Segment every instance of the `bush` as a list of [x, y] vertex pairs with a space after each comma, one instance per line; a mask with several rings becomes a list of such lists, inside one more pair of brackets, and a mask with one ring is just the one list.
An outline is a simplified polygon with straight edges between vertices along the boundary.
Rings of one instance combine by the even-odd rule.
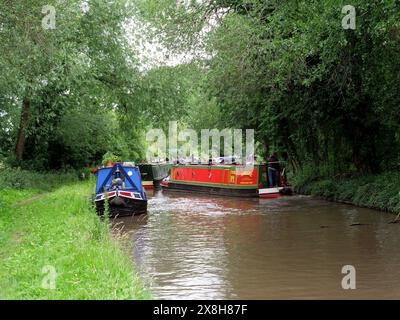
[[323, 181], [318, 181], [310, 185], [310, 190], [309, 192], [311, 195], [323, 197], [327, 199], [333, 200], [335, 198], [337, 191], [337, 183], [331, 180], [321, 180]]
[[18, 168], [7, 168], [0, 169], [0, 189], [10, 188], [22, 190], [25, 189], [32, 189], [46, 191], [50, 191], [57, 187], [73, 182], [77, 181], [79, 175], [77, 171], [60, 172], [42, 173], [25, 170]]
[[310, 170], [308, 169], [295, 176], [292, 182], [296, 192], [321, 197], [325, 199], [349, 202], [361, 206], [392, 212], [400, 212], [400, 172], [388, 172], [378, 175], [371, 175], [345, 178], [325, 177], [319, 175], [320, 170]]

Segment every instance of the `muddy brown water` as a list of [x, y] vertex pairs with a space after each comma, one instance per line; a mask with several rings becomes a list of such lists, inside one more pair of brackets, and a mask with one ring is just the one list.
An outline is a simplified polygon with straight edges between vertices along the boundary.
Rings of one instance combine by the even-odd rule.
[[[158, 192], [149, 195], [149, 213], [144, 216], [116, 219], [133, 244], [132, 258], [142, 282], [152, 293], [155, 299], [358, 299], [400, 299], [400, 224], [388, 224], [395, 217], [387, 213], [298, 196], [275, 199], [242, 199]], [[342, 289], [342, 268], [346, 265], [353, 265], [356, 271], [356, 290], [346, 290]]]

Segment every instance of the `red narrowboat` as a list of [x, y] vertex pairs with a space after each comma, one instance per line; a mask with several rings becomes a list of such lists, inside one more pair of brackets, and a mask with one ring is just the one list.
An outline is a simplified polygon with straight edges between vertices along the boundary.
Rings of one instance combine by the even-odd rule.
[[210, 165], [184, 164], [186, 165], [177, 164], [172, 166], [170, 176], [161, 183], [163, 190], [174, 191], [182, 191], [206, 193], [215, 195], [245, 197], [252, 197], [275, 198], [284, 195], [290, 195], [292, 191], [285, 181], [283, 174], [280, 178], [279, 185], [273, 187], [268, 185], [267, 166], [256, 164], [251, 166], [237, 165], [214, 164]]

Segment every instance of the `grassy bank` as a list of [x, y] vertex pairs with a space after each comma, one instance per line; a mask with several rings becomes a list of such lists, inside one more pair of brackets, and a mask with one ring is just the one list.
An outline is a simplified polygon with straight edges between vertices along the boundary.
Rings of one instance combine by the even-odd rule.
[[400, 172], [388, 172], [383, 174], [354, 177], [349, 176], [345, 177], [333, 177], [321, 176], [314, 170], [309, 170], [298, 174], [291, 180], [294, 186], [296, 192], [319, 197], [329, 200], [349, 203], [360, 206], [396, 213], [400, 212]]
[[[11, 299], [141, 299], [150, 297], [143, 290], [138, 282], [129, 255], [122, 251], [120, 245], [110, 237], [108, 226], [100, 220], [88, 205], [88, 199], [93, 184], [86, 182], [71, 184], [50, 192], [37, 196], [38, 192], [42, 192], [47, 189], [42, 187], [24, 190], [4, 189], [0, 196], [0, 258], [2, 262], [0, 266], [0, 298]], [[31, 201], [20, 201], [35, 196]], [[54, 270], [57, 276], [52, 283]], [[54, 283], [56, 288], [51, 289]]]

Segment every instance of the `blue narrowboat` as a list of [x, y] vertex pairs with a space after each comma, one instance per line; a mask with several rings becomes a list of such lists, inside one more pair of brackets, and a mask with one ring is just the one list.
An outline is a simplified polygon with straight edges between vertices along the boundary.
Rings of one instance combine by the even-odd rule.
[[104, 215], [105, 207], [105, 201], [107, 201], [109, 214], [111, 217], [124, 216], [129, 216], [147, 213], [147, 198], [146, 193], [142, 185], [141, 176], [139, 168], [132, 163], [115, 163], [110, 166], [98, 168], [92, 171], [96, 176], [96, 192], [94, 200], [97, 212], [100, 215]]

